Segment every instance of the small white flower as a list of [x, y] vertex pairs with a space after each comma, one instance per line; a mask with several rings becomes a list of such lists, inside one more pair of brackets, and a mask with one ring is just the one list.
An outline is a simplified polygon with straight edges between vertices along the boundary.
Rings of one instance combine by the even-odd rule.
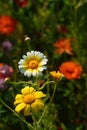
[[48, 67], [44, 66], [46, 65], [48, 60], [44, 54], [38, 51], [30, 51], [32, 52], [27, 52], [27, 54], [25, 55], [23, 55], [23, 59], [22, 59], [18, 62], [19, 66], [18, 67], [21, 73], [24, 73], [24, 76], [30, 77], [31, 76], [38, 76], [42, 74], [42, 71], [46, 69]]

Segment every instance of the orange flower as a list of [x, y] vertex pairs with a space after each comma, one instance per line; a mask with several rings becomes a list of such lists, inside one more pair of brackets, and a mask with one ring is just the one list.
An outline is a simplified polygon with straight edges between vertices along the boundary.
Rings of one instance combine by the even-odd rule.
[[13, 33], [15, 31], [17, 23], [12, 17], [5, 15], [1, 16], [0, 17], [0, 33], [2, 34], [6, 34], [7, 35]]
[[82, 73], [82, 66], [79, 65], [72, 61], [70, 61], [62, 63], [60, 67], [59, 68], [60, 72], [63, 73], [66, 78], [70, 80], [73, 79], [79, 79]]
[[2, 63], [0, 63], [0, 67], [1, 67], [5, 64]]
[[66, 53], [70, 55], [72, 55], [73, 54], [72, 49], [70, 45], [70, 44], [72, 41], [72, 39], [68, 39], [64, 38], [65, 39], [61, 39], [55, 42], [57, 43], [54, 43], [55, 51], [55, 53], [61, 54], [65, 52]]

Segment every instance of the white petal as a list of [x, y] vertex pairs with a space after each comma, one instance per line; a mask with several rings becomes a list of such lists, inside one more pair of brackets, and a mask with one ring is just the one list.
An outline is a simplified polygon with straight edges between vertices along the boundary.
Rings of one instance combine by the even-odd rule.
[[21, 69], [20, 72], [23, 73], [27, 70]]
[[32, 75], [32, 71], [28, 70], [27, 69], [24, 73], [24, 75], [30, 77]]
[[31, 51], [31, 56], [35, 56], [35, 52], [33, 51]]
[[19, 69], [24, 68], [22, 69], [27, 68], [27, 66], [21, 65], [18, 66]]
[[48, 60], [49, 59], [44, 59], [38, 64], [41, 66], [46, 64]]
[[45, 66], [41, 66], [43, 67], [38, 67], [39, 72], [40, 71], [44, 71], [42, 70], [46, 69], [48, 68]]
[[21, 56], [25, 59], [27, 56], [25, 55]]
[[39, 52], [40, 51], [35, 51], [35, 56], [38, 56]]
[[35, 76], [39, 73], [38, 72], [37, 70], [33, 70], [32, 75]]
[[22, 59], [17, 63], [20, 64], [24, 64], [25, 61]]
[[36, 70], [34, 70], [32, 74], [33, 76], [37, 76], [42, 75], [39, 73], [41, 73], [38, 69]]
[[31, 53], [29, 52], [27, 52], [27, 56], [30, 56]]
[[43, 71], [44, 68], [42, 67], [38, 67], [39, 72], [40, 71]]
[[41, 53], [39, 53], [38, 56], [39, 58], [43, 59], [44, 55]]

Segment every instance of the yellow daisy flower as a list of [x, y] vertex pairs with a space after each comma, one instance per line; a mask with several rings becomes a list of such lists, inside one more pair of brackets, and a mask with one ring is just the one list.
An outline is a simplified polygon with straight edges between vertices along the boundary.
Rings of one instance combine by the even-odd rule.
[[36, 112], [37, 111], [42, 109], [44, 105], [43, 101], [40, 99], [46, 96], [45, 93], [44, 95], [42, 91], [37, 91], [32, 87], [27, 86], [21, 90], [21, 94], [17, 94], [15, 98], [14, 105], [16, 105], [15, 110], [17, 113], [18, 113], [23, 110], [25, 116], [26, 116], [30, 115], [31, 111], [31, 109]]
[[51, 71], [50, 74], [51, 74], [53, 78], [57, 79], [61, 79], [65, 76], [63, 74], [58, 71], [57, 72], [55, 71]]
[[42, 74], [42, 71], [46, 69], [48, 67], [45, 66], [48, 60], [44, 54], [38, 51], [30, 51], [32, 52], [27, 52], [27, 54], [25, 55], [23, 55], [23, 59], [22, 59], [17, 63], [19, 64], [18, 67], [21, 73], [24, 73], [24, 76], [30, 77], [31, 75], [36, 76], [38, 76]]

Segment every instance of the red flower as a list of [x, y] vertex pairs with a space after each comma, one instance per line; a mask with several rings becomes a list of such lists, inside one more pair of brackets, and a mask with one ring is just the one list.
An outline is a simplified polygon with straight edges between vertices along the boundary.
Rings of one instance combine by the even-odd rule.
[[82, 66], [81, 66], [77, 64], [72, 61], [68, 61], [70, 62], [66, 62], [62, 63], [60, 67], [59, 66], [59, 71], [64, 74], [65, 77], [70, 80], [73, 79], [79, 79], [82, 73]]
[[61, 54], [65, 52], [66, 53], [70, 55], [72, 55], [73, 54], [72, 49], [70, 44], [72, 41], [72, 39], [68, 39], [64, 38], [65, 39], [61, 39], [55, 42], [57, 43], [54, 43], [55, 51], [55, 53]]
[[7, 35], [13, 33], [15, 31], [17, 23], [16, 20], [15, 21], [12, 17], [5, 15], [1, 16], [0, 17], [0, 33], [2, 34], [6, 34]]
[[18, 6], [22, 8], [26, 7], [28, 4], [28, 0], [15, 0], [15, 1], [17, 5]]

